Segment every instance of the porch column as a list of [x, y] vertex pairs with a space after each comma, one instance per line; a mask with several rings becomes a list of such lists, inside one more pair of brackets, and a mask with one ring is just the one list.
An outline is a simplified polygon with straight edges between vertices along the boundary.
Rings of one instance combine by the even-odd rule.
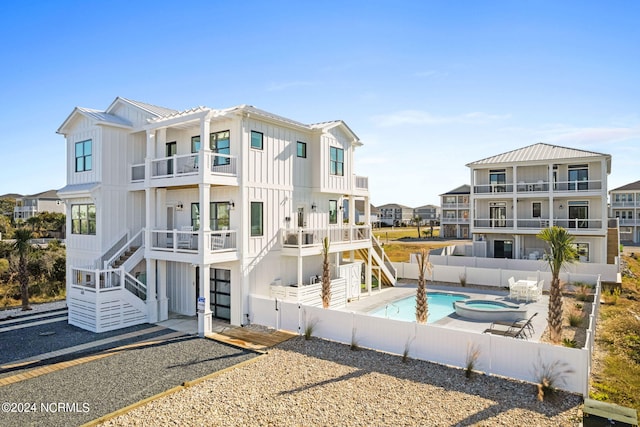
[[371, 226], [371, 209], [369, 199], [370, 198], [366, 197], [364, 199], [364, 208], [365, 222], [364, 220], [365, 225], [367, 225]]
[[517, 196], [518, 192], [517, 183], [517, 171], [518, 167], [514, 165], [513, 170], [513, 183], [512, 210], [513, 226], [514, 230], [518, 230], [518, 201]]
[[199, 184], [199, 198], [200, 220], [200, 229], [198, 235], [198, 244], [199, 254], [201, 258], [210, 253], [210, 198], [210, 184]]
[[303, 285], [303, 279], [302, 275], [303, 267], [302, 256], [298, 253], [297, 260], [297, 284], [299, 287]]
[[158, 308], [156, 294], [157, 279], [156, 274], [156, 261], [147, 257], [146, 262], [146, 270], [147, 272], [146, 277], [147, 299], [146, 299], [148, 322], [150, 323], [154, 323], [158, 322]]
[[[210, 307], [210, 265], [200, 264], [199, 267], [199, 299], [197, 303], [198, 323], [198, 334], [202, 337], [212, 332], [212, 313]], [[200, 306], [204, 303], [204, 307]]]
[[158, 316], [158, 321], [163, 321], [168, 319], [168, 307], [167, 288], [166, 261], [162, 260], [156, 260], [156, 280], [157, 284]]
[[200, 121], [200, 138], [201, 142], [200, 151], [200, 168], [199, 172], [200, 180], [203, 181], [204, 176], [209, 176], [211, 169], [210, 137], [210, 118], [208, 113]]
[[156, 205], [156, 193], [155, 189], [147, 187], [145, 190], [145, 258], [147, 258], [152, 246], [152, 237], [151, 230], [155, 229], [156, 223], [155, 219]]

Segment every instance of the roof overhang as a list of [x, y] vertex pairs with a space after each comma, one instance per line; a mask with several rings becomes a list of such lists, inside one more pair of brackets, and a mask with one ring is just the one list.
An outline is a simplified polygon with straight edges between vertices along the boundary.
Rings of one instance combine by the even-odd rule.
[[94, 182], [92, 183], [74, 184], [70, 184], [58, 190], [57, 194], [60, 199], [68, 199], [84, 197], [88, 197], [92, 196], [92, 193], [100, 187], [100, 183]]

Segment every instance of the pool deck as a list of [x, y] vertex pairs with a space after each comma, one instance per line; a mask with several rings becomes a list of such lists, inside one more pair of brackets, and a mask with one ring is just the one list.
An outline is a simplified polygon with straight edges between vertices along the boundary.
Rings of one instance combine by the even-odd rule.
[[[502, 301], [527, 307], [528, 318], [535, 313], [539, 314], [531, 320], [535, 331], [529, 341], [539, 342], [540, 338], [547, 326], [548, 300], [548, 295], [544, 294], [538, 301], [526, 302], [508, 299], [508, 289], [492, 288], [464, 287], [442, 284], [437, 284], [427, 283], [427, 292], [437, 292], [458, 293], [466, 295], [473, 299], [483, 299], [493, 301]], [[384, 305], [409, 296], [415, 295], [417, 286], [415, 282], [399, 282], [392, 288], [386, 288], [381, 291], [373, 291], [371, 296], [363, 296], [358, 300], [347, 304], [345, 311], [362, 313], [366, 313]], [[481, 333], [490, 326], [491, 322], [476, 321], [465, 319], [454, 313], [432, 324], [439, 326]]]

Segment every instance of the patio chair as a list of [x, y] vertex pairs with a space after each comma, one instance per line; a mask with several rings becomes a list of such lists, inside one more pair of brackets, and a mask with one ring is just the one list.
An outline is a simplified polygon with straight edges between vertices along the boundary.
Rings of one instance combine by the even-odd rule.
[[510, 293], [509, 294], [509, 298], [512, 299], [516, 299], [518, 295], [516, 284], [515, 278], [513, 276], [508, 279]]
[[536, 301], [542, 296], [542, 294], [544, 284], [544, 280], [542, 280], [534, 287], [529, 289], [528, 292], [528, 298], [526, 299]]
[[192, 249], [192, 236], [193, 226], [183, 226], [180, 233], [178, 233], [177, 240], [177, 247], [180, 249]]
[[[527, 339], [527, 331], [531, 334], [533, 333], [533, 325], [531, 322], [539, 313], [534, 313], [530, 318], [525, 321], [521, 320], [510, 324], [505, 325], [501, 323], [509, 323], [507, 322], [493, 322], [489, 328], [485, 329], [483, 333], [488, 333], [494, 335], [500, 335], [504, 337], [519, 338]], [[496, 325], [500, 325], [509, 327], [506, 329], [500, 329], [495, 327]]]
[[224, 235], [212, 235], [211, 240], [212, 251], [213, 250], [218, 250], [223, 249], [225, 248], [225, 244], [226, 236]]
[[529, 319], [522, 319], [511, 322], [509, 321], [494, 321], [490, 326], [485, 332], [490, 330], [494, 331], [499, 330], [496, 326], [505, 326], [509, 329], [506, 330], [515, 330], [525, 327], [525, 333], [528, 332], [530, 338], [535, 332], [534, 328], [531, 320], [539, 313], [535, 312]]

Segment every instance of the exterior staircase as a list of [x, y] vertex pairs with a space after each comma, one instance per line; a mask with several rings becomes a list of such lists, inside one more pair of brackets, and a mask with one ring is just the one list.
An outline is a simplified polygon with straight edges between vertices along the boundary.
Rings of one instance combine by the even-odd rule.
[[96, 262], [96, 266], [83, 268], [79, 267], [72, 267], [72, 280], [67, 297], [67, 303], [69, 310], [69, 323], [76, 326], [95, 332], [101, 332], [118, 329], [148, 322], [147, 293], [147, 285], [129, 273], [144, 258], [144, 234], [142, 230], [131, 238], [127, 239], [122, 238]]
[[384, 251], [382, 246], [376, 237], [372, 235], [371, 240], [372, 244], [371, 248], [359, 249], [357, 252], [362, 259], [367, 260], [368, 258], [368, 252], [371, 251], [371, 257], [373, 265], [379, 268], [381, 273], [381, 280], [383, 285], [388, 286], [394, 286], [397, 281], [397, 271]]

